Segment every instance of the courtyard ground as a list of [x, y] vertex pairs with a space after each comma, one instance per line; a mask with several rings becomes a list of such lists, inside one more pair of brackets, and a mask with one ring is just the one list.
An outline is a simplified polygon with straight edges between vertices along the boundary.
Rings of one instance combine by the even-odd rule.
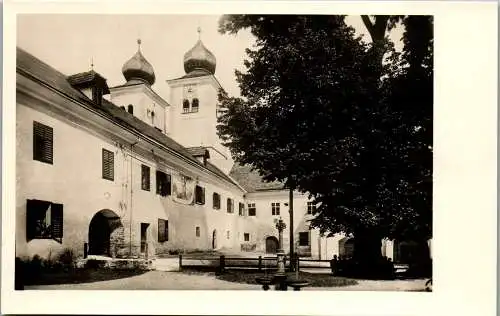
[[[186, 274], [175, 272], [151, 271], [142, 274], [120, 279], [93, 282], [89, 283], [26, 286], [24, 290], [133, 290], [261, 290], [261, 285], [235, 283], [217, 279], [213, 276], [200, 274], [194, 275]], [[422, 291], [425, 287], [426, 280], [422, 279], [415, 280], [387, 280], [382, 281], [364, 280], [357, 280], [359, 284], [348, 286], [330, 288], [326, 287], [317, 288], [311, 287], [307, 287], [302, 290], [343, 291]]]

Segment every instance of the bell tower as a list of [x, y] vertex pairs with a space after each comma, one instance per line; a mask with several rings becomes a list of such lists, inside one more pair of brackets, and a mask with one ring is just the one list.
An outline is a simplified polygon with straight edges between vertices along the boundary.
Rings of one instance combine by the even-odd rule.
[[212, 52], [206, 48], [201, 39], [201, 29], [198, 27], [198, 41], [184, 56], [184, 64], [185, 76], [167, 81], [170, 88], [170, 100], [171, 110], [170, 114], [171, 136], [185, 147], [202, 147], [208, 150], [210, 154], [209, 161], [227, 174], [231, 170], [233, 163], [229, 149], [223, 146], [216, 129], [218, 110], [217, 106], [219, 92], [222, 87], [215, 76], [216, 58]]
[[137, 51], [129, 60], [125, 62], [122, 68], [122, 73], [126, 81], [123, 85], [110, 88], [112, 102], [118, 105], [125, 111], [165, 134], [169, 134], [168, 118], [169, 104], [153, 90], [152, 86], [155, 82], [156, 78], [154, 70], [152, 66], [146, 59], [142, 53], [141, 46], [141, 40], [137, 39]]

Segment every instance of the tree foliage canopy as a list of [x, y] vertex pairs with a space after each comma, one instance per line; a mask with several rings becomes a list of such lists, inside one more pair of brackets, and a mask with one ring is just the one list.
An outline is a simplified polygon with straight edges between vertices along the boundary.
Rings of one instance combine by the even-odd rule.
[[[432, 18], [424, 16], [386, 17], [384, 31], [399, 21], [406, 27], [403, 38], [404, 48], [401, 54], [396, 53], [384, 37], [373, 43], [364, 43], [345, 22], [344, 16], [228, 15], [220, 20], [220, 32], [233, 34], [248, 28], [256, 38], [256, 46], [247, 49], [246, 72], [235, 71], [242, 97], [231, 97], [224, 92], [220, 93], [220, 105], [228, 110], [219, 119], [218, 133], [229, 148], [237, 162], [254, 166], [268, 181], [281, 180], [287, 187], [310, 193], [318, 205], [312, 224], [328, 234], [371, 230], [381, 237], [398, 238], [430, 238], [432, 229], [432, 64]], [[385, 63], [381, 62], [380, 49], [382, 45], [389, 57]]]

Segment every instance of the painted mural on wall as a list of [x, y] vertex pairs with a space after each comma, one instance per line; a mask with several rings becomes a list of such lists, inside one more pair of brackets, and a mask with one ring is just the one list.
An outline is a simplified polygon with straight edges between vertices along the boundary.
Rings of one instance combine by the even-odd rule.
[[191, 178], [187, 176], [181, 174], [173, 175], [173, 181], [172, 188], [173, 192], [172, 196], [174, 201], [179, 203], [186, 204], [192, 204], [194, 201], [194, 197], [195, 181]]

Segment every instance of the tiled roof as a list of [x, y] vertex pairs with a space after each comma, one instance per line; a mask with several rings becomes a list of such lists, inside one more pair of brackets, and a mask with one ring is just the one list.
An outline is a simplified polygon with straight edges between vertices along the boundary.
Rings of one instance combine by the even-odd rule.
[[106, 83], [106, 79], [101, 76], [96, 72], [93, 70], [85, 72], [84, 72], [72, 75], [67, 77], [68, 82], [73, 86], [77, 87], [84, 84], [94, 82], [92, 81], [98, 80], [103, 83], [103, 85], [105, 89], [105, 94], [109, 94], [109, 90], [107, 85]]
[[[130, 114], [114, 104], [104, 99], [102, 100], [102, 104], [99, 106], [95, 104], [80, 91], [72, 87], [68, 81], [66, 76], [22, 49], [17, 48], [17, 70], [24, 72], [33, 77], [37, 80], [46, 84], [73, 99], [97, 111], [111, 119], [123, 127], [134, 130], [146, 136], [151, 138], [164, 146], [174, 151], [203, 168], [205, 168], [222, 178], [231, 183], [237, 185], [232, 179], [214, 165], [207, 163], [205, 166], [201, 163], [184, 147], [166, 135]], [[62, 105], [68, 106], [68, 111], [71, 111], [70, 104], [66, 103]]]
[[229, 174], [232, 178], [240, 184], [243, 188], [249, 192], [254, 192], [268, 190], [279, 190], [284, 189], [284, 184], [280, 182], [264, 182], [262, 178], [259, 174], [257, 170], [254, 170], [252, 166], [248, 165], [243, 166], [239, 164], [235, 163], [232, 168]]

